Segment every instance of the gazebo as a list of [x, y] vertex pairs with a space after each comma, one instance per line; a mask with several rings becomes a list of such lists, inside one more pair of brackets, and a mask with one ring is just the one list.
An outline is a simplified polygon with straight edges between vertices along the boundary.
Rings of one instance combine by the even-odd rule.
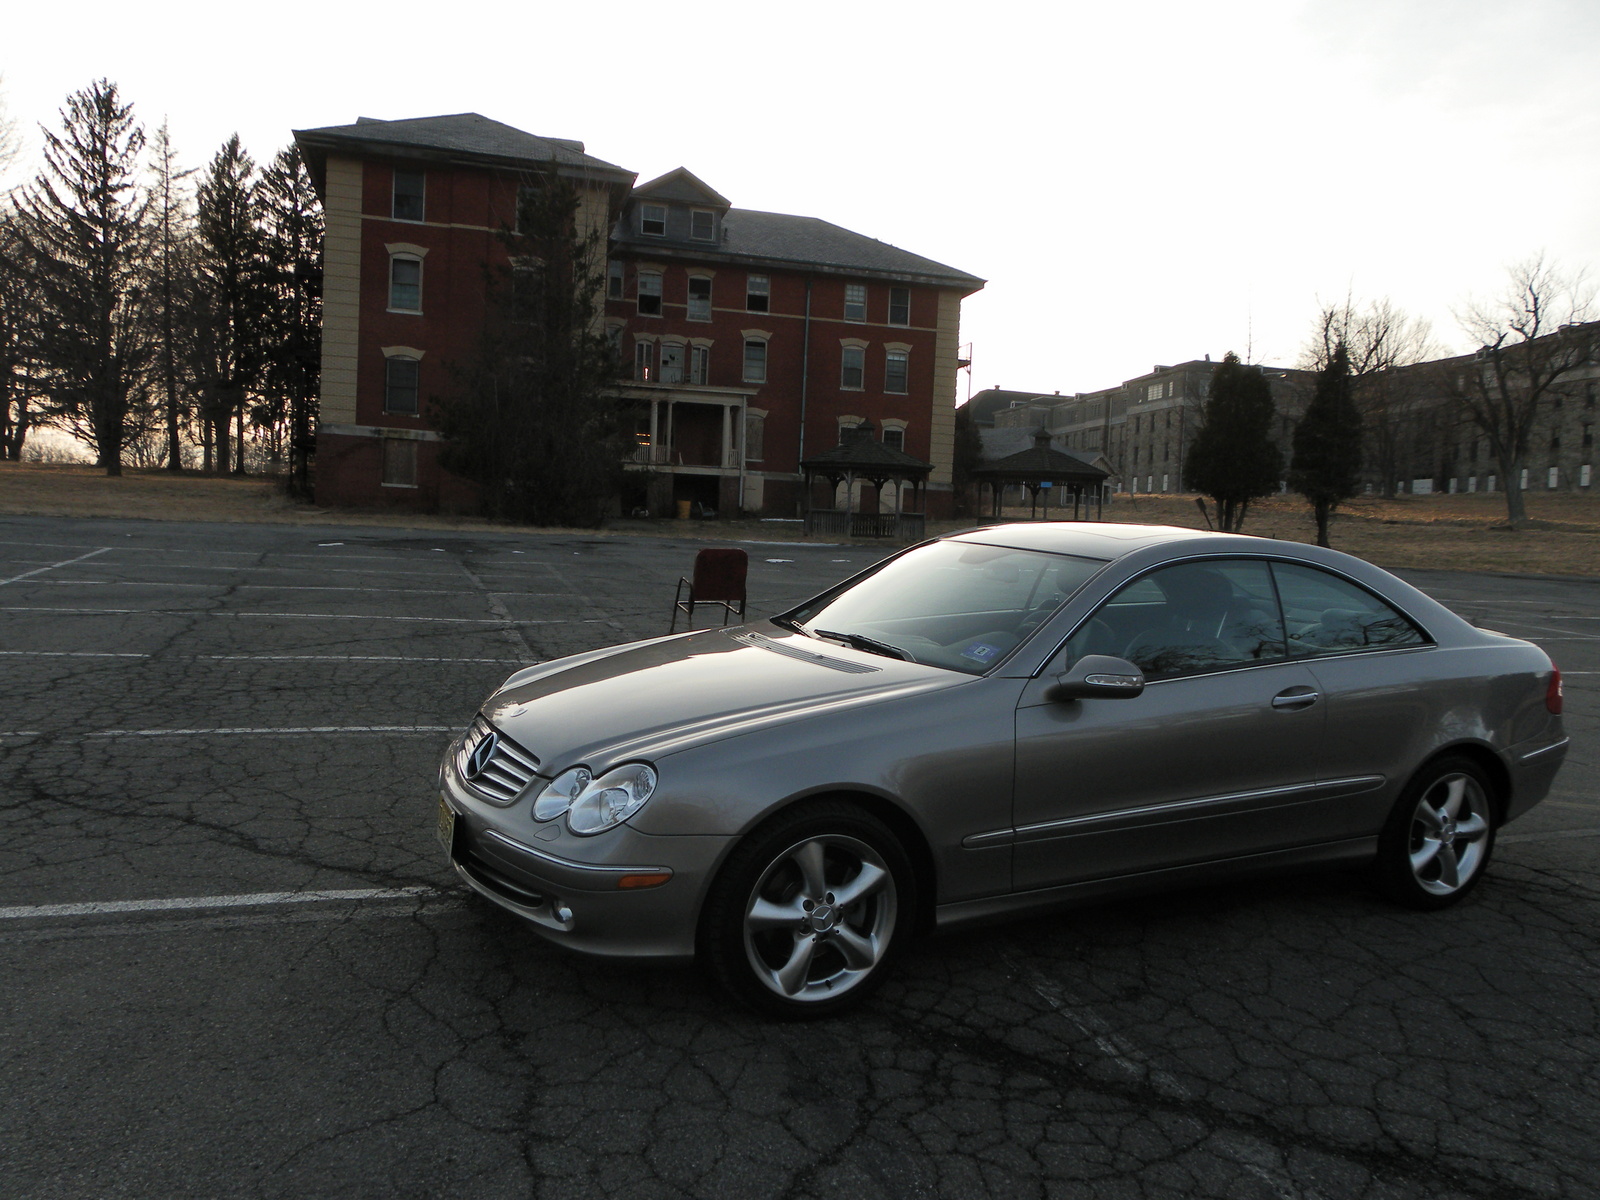
[[[1071, 496], [1071, 520], [1103, 518], [1104, 485], [1109, 473], [1080, 457], [1054, 448], [1048, 431], [1042, 428], [1034, 433], [1033, 446], [975, 468], [969, 473], [979, 482], [981, 510], [982, 487], [986, 483], [990, 488], [992, 517], [1000, 518], [1005, 487], [1015, 484], [1026, 488], [1030, 495], [1030, 518], [1038, 518], [1041, 494], [1043, 499], [1043, 519], [1049, 519], [1051, 494], [1057, 487]], [[1067, 513], [1064, 494], [1058, 503], [1063, 516]]]
[[[925, 485], [933, 465], [877, 440], [870, 419], [853, 428], [845, 428], [841, 444], [801, 461], [806, 500], [803, 531], [838, 535], [920, 540], [925, 530]], [[840, 482], [846, 485], [845, 508], [813, 508], [813, 484], [817, 478], [827, 479], [836, 493]], [[913, 483], [912, 512], [902, 508], [902, 488], [896, 486], [894, 511], [887, 513], [877, 511], [877, 500], [885, 483]], [[873, 511], [866, 511], [868, 492], [861, 490], [861, 512], [855, 511], [855, 482], [872, 483]]]

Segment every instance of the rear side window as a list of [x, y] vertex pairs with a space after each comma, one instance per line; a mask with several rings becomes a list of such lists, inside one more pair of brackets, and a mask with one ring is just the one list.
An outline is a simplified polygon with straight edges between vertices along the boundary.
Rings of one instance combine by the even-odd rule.
[[1274, 562], [1273, 570], [1283, 607], [1290, 655], [1296, 657], [1428, 644], [1429, 639], [1408, 618], [1372, 594], [1350, 582], [1311, 567]]

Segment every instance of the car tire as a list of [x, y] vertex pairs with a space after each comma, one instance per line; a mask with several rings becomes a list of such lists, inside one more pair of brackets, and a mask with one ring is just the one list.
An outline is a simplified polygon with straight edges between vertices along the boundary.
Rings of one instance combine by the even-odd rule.
[[1380, 836], [1378, 854], [1372, 869], [1373, 881], [1382, 893], [1398, 904], [1420, 910], [1438, 910], [1458, 902], [1480, 882], [1490, 861], [1496, 832], [1495, 790], [1486, 773], [1470, 758], [1446, 755], [1426, 765], [1410, 782], [1393, 809]]
[[785, 1019], [802, 1020], [835, 1015], [860, 1003], [876, 988], [915, 927], [916, 882], [908, 854], [888, 827], [868, 812], [842, 801], [818, 801], [787, 809], [751, 832], [732, 852], [712, 887], [703, 914], [700, 952], [715, 979], [728, 993], [762, 1013]]

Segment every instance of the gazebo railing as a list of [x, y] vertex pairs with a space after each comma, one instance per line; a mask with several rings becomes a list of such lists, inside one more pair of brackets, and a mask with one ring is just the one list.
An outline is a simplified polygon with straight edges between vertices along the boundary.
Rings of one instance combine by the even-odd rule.
[[926, 519], [923, 513], [885, 513], [871, 514], [853, 513], [842, 510], [813, 510], [806, 511], [803, 528], [805, 534], [818, 533], [839, 536], [881, 538], [910, 541], [924, 539]]

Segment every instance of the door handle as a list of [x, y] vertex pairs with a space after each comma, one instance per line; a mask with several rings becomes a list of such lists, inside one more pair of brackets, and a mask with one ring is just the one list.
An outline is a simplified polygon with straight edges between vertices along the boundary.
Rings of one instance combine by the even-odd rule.
[[1316, 702], [1321, 697], [1319, 692], [1303, 687], [1298, 687], [1285, 690], [1274, 697], [1271, 702], [1273, 708], [1283, 710], [1296, 710], [1308, 707]]

